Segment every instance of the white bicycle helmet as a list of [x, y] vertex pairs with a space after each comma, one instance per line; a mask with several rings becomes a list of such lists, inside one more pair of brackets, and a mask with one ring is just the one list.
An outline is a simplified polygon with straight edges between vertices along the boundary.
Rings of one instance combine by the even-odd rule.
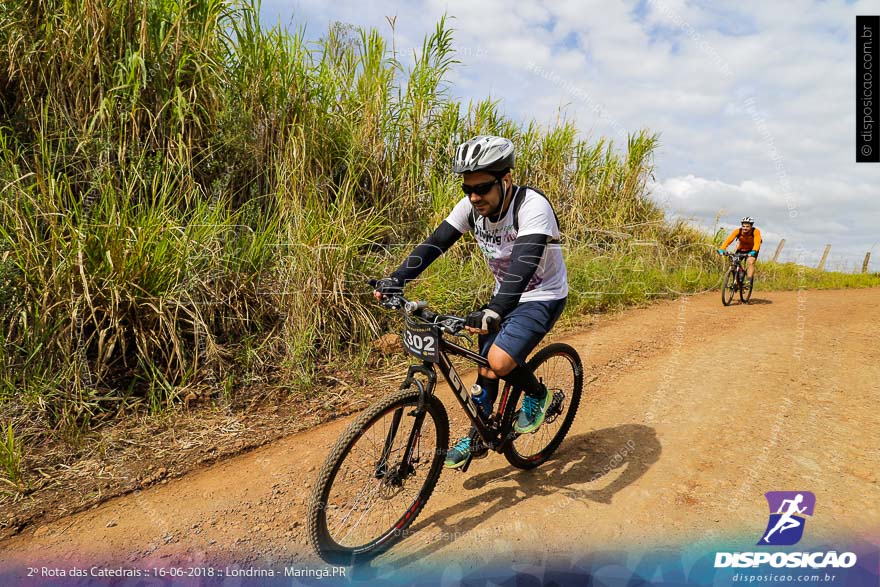
[[752, 217], [748, 216], [744, 216], [741, 220], [741, 223], [748, 223], [753, 225], [754, 224], [754, 220]]
[[454, 173], [459, 174], [478, 171], [486, 171], [492, 173], [503, 172], [513, 167], [515, 163], [515, 151], [513, 143], [508, 139], [502, 137], [487, 135], [479, 135], [458, 146], [454, 160]]

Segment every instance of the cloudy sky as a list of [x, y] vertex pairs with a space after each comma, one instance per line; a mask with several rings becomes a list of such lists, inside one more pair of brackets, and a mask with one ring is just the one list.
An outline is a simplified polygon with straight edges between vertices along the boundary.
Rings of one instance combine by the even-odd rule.
[[574, 0], [499, 1], [389, 0], [263, 0], [263, 21], [307, 26], [308, 36], [319, 37], [334, 20], [375, 28], [390, 38], [386, 16], [397, 16], [395, 38], [397, 48], [419, 47], [444, 13], [451, 17], [460, 64], [450, 78], [453, 93], [462, 99], [496, 97], [509, 117], [552, 124], [560, 108], [578, 123], [587, 138], [605, 136], [624, 142], [625, 133], [647, 128], [661, 135], [652, 194], [672, 214], [711, 228], [719, 211], [722, 226], [734, 227], [745, 213], [756, 218], [765, 238], [764, 256], [771, 256], [781, 238], [788, 239], [781, 258], [815, 265], [826, 243], [832, 244], [831, 267], [851, 270], [860, 265], [866, 251], [872, 250], [871, 270], [880, 271], [880, 164], [855, 164], [855, 15], [880, 13], [877, 2], [695, 2], [683, 0], [648, 0], [609, 2]]

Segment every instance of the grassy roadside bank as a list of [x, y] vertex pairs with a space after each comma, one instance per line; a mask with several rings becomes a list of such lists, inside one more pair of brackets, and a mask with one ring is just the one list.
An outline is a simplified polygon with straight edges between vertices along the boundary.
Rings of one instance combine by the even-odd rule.
[[880, 284], [880, 273], [868, 273], [860, 274], [820, 271], [814, 268], [805, 267], [791, 263], [777, 263], [767, 262], [763, 263], [759, 261], [760, 275], [759, 279], [766, 284], [766, 289], [778, 290], [815, 289], [840, 289], [876, 287]]
[[[453, 98], [446, 78], [456, 63], [450, 28], [441, 20], [414, 57], [398, 55], [378, 32], [335, 23], [318, 43], [308, 40], [302, 31], [262, 27], [255, 1], [175, 2], [35, 3], [11, 0], [0, 9], [0, 179], [5, 187], [0, 209], [0, 418], [5, 440], [4, 480], [11, 491], [26, 491], [37, 478], [28, 448], [50, 445], [79, 446], [100, 426], [146, 415], [158, 418], [184, 404], [215, 403], [236, 407], [258, 396], [306, 398], [342, 363], [360, 371], [369, 367], [369, 345], [388, 320], [371, 301], [364, 283], [399, 263], [403, 251], [425, 237], [461, 196], [457, 178], [450, 173], [453, 145], [478, 133], [510, 136], [518, 144], [517, 181], [539, 186], [551, 196], [572, 249], [611, 251], [620, 232], [644, 240], [667, 227], [662, 212], [646, 195], [657, 137], [646, 130], [632, 134], [624, 145], [584, 140], [572, 120], [548, 128], [509, 119], [494, 99], [465, 104]], [[476, 247], [472, 242], [455, 251], [441, 270], [441, 283], [455, 283]], [[450, 294], [450, 311], [465, 311], [482, 302], [462, 288]]]

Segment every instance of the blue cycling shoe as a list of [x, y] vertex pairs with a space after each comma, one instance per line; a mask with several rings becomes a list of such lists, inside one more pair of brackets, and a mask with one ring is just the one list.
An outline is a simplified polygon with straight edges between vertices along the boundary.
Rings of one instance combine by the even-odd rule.
[[476, 459], [487, 457], [488, 452], [488, 448], [473, 431], [469, 435], [464, 437], [458, 441], [455, 446], [448, 450], [444, 464], [445, 468], [455, 469], [461, 467], [467, 461], [468, 457]]
[[526, 434], [534, 432], [543, 424], [548, 406], [550, 403], [551, 395], [544, 387], [544, 394], [542, 398], [533, 398], [524, 394], [522, 404], [517, 421], [514, 426], [514, 431], [520, 434]]

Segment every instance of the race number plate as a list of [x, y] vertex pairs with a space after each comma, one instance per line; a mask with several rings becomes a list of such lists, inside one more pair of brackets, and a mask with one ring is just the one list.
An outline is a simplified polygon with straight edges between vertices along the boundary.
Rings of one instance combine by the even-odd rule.
[[405, 328], [402, 338], [404, 348], [410, 354], [420, 360], [436, 363], [439, 362], [439, 342], [440, 335], [438, 329], [434, 326], [424, 324], [407, 319]]

